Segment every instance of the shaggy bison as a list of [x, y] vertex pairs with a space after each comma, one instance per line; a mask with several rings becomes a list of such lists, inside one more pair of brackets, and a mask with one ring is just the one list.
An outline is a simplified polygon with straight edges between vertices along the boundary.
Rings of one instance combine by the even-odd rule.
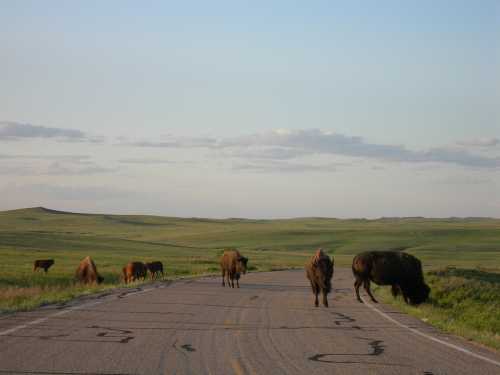
[[52, 259], [46, 259], [44, 260], [35, 260], [34, 264], [33, 271], [37, 271], [39, 269], [43, 269], [46, 274], [48, 270], [54, 263], [54, 260]]
[[239, 288], [239, 281], [240, 275], [246, 273], [247, 267], [248, 258], [244, 257], [236, 250], [229, 250], [224, 252], [220, 262], [222, 274], [222, 286], [225, 286], [225, 278], [227, 275], [227, 282], [230, 287], [234, 288], [234, 280], [236, 280], [237, 287]]
[[328, 307], [327, 295], [331, 290], [331, 280], [333, 276], [334, 268], [333, 260], [320, 249], [319, 249], [306, 265], [306, 275], [310, 282], [315, 298], [314, 302], [316, 307], [319, 305], [318, 298], [319, 293], [321, 292], [324, 307]]
[[428, 297], [430, 289], [424, 282], [421, 263], [418, 259], [411, 255], [403, 252], [383, 251], [371, 251], [359, 254], [354, 257], [352, 265], [352, 270], [355, 277], [355, 290], [358, 301], [362, 302], [359, 293], [359, 287], [363, 284], [364, 288], [373, 302], [377, 303], [370, 290], [370, 280], [379, 285], [392, 285], [392, 296], [397, 296], [401, 292], [406, 303], [417, 305], [425, 301]]
[[164, 275], [163, 270], [163, 266], [162, 262], [158, 261], [152, 261], [154, 262], [146, 263], [145, 262], [145, 266], [147, 270], [149, 270], [152, 279], [156, 278], [156, 276], [162, 276]]
[[98, 274], [96, 266], [92, 259], [88, 256], [81, 261], [79, 266], [76, 271], [76, 279], [80, 282], [86, 284], [91, 284], [95, 283], [100, 284], [105, 279]]
[[147, 269], [144, 263], [140, 262], [129, 262], [122, 270], [124, 282], [127, 283], [140, 279], [145, 279], [147, 274]]

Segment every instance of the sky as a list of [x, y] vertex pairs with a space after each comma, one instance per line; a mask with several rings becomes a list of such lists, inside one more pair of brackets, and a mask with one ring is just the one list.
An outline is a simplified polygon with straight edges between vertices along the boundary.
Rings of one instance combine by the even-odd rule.
[[71, 211], [176, 216], [274, 218], [314, 216], [348, 218], [354, 217], [421, 216], [431, 217], [500, 216], [500, 1], [438, 1], [182, 1], [84, 1], [0, 1], [0, 210], [39, 206]]

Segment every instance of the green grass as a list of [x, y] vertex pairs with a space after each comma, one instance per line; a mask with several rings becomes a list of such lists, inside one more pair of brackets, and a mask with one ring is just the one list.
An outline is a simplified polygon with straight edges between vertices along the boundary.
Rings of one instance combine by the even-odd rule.
[[[0, 212], [0, 311], [27, 310], [43, 304], [68, 300], [76, 296], [122, 285], [119, 278], [121, 267], [131, 260], [145, 261], [158, 260], [163, 261], [168, 278], [218, 273], [218, 260], [224, 248], [235, 247], [250, 259], [250, 270], [263, 271], [303, 266], [307, 259], [317, 247], [322, 247], [335, 258], [336, 266], [350, 266], [354, 254], [367, 250], [403, 249], [421, 259], [427, 272], [449, 266], [471, 269], [488, 268], [493, 276], [500, 272], [500, 219], [434, 219], [412, 218], [367, 220], [344, 220], [320, 218], [307, 218], [283, 220], [255, 220], [237, 219], [219, 220], [131, 215], [100, 215], [67, 213], [38, 208]], [[98, 287], [82, 287], [74, 283], [73, 276], [79, 261], [88, 254], [94, 259], [100, 272], [105, 277], [105, 284]], [[402, 307], [414, 314], [427, 317], [431, 323], [448, 330], [452, 329], [448, 319], [454, 309], [425, 304], [417, 309]], [[32, 272], [33, 260], [53, 257], [56, 262], [47, 275]], [[433, 299], [442, 284], [457, 277], [430, 273], [428, 277], [433, 288]], [[465, 301], [481, 311], [494, 305], [487, 301], [478, 302], [466, 293]], [[492, 283], [484, 279], [474, 279], [470, 289], [485, 288]], [[432, 315], [428, 312], [431, 308], [442, 315]], [[473, 279], [463, 278], [470, 284]], [[491, 341], [481, 340], [492, 346]], [[467, 337], [476, 337], [462, 332]], [[473, 324], [471, 329], [479, 331]]]
[[500, 350], [500, 273], [482, 269], [471, 269], [447, 268], [428, 272], [425, 279], [431, 288], [431, 295], [427, 302], [417, 307], [406, 305], [400, 296], [396, 300], [390, 295], [390, 287], [374, 287], [375, 293], [385, 302], [395, 305], [400, 309], [429, 323], [443, 330]]

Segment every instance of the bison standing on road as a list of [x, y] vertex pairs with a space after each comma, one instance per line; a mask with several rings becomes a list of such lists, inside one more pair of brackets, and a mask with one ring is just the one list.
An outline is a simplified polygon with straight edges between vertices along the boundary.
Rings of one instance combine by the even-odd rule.
[[417, 305], [425, 301], [428, 297], [430, 288], [425, 284], [422, 269], [421, 263], [418, 259], [411, 255], [403, 252], [385, 251], [372, 251], [359, 254], [353, 258], [352, 269], [355, 279], [355, 290], [358, 301], [362, 302], [359, 293], [359, 287], [363, 284], [364, 288], [374, 303], [377, 303], [370, 290], [370, 280], [379, 285], [392, 285], [392, 296], [397, 296], [401, 292], [406, 303]]
[[124, 282], [127, 283], [138, 280], [139, 279], [145, 279], [147, 274], [147, 269], [144, 263], [140, 262], [130, 262], [122, 269]]
[[316, 308], [319, 305], [318, 298], [319, 293], [322, 293], [323, 306], [328, 307], [327, 295], [331, 290], [331, 280], [333, 276], [334, 268], [333, 260], [320, 249], [319, 249], [306, 265], [306, 275], [310, 282], [312, 290], [315, 296], [315, 301], [314, 301]]
[[79, 266], [76, 271], [76, 279], [80, 282], [86, 284], [92, 284], [96, 283], [98, 284], [102, 283], [104, 279], [98, 274], [96, 266], [92, 259], [88, 256], [81, 261]]
[[37, 271], [39, 269], [43, 269], [46, 274], [48, 270], [54, 263], [54, 260], [52, 259], [45, 259], [43, 260], [35, 260], [34, 264], [33, 271]]
[[247, 267], [248, 258], [244, 257], [236, 250], [229, 250], [224, 252], [220, 262], [222, 274], [222, 286], [225, 286], [225, 278], [227, 274], [227, 282], [230, 287], [234, 288], [234, 280], [236, 279], [237, 288], [239, 288], [239, 281], [240, 275], [246, 273]]
[[156, 276], [160, 276], [161, 274], [162, 278], [164, 274], [163, 271], [163, 266], [162, 262], [158, 261], [152, 261], [154, 262], [146, 263], [145, 262], [145, 266], [147, 270], [149, 270], [152, 279], [156, 278]]

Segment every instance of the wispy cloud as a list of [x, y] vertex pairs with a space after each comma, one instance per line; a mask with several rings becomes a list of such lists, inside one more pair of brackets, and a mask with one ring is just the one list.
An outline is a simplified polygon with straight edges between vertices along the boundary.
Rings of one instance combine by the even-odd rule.
[[80, 130], [50, 127], [29, 124], [10, 121], [0, 121], [0, 140], [17, 140], [37, 138], [52, 139], [75, 142], [92, 142], [99, 143], [103, 141], [103, 137], [96, 137], [88, 135]]
[[260, 173], [290, 173], [313, 172], [329, 173], [336, 172], [339, 166], [346, 165], [341, 163], [333, 163], [320, 165], [316, 165], [275, 161], [269, 161], [262, 163], [237, 163], [231, 168], [236, 171], [246, 171]]
[[192, 164], [192, 162], [188, 161], [180, 161], [164, 159], [144, 158], [129, 158], [127, 159], [122, 159], [118, 160], [119, 163], [130, 164]]
[[[128, 144], [140, 147], [164, 147], [187, 148], [197, 147], [224, 150], [226, 156], [238, 157], [248, 159], [286, 160], [311, 155], [337, 155], [386, 161], [414, 163], [436, 163], [453, 164], [466, 167], [491, 168], [500, 168], [500, 158], [490, 157], [474, 154], [462, 148], [441, 147], [431, 148], [427, 150], [412, 150], [402, 145], [392, 145], [372, 143], [359, 136], [349, 136], [337, 133], [315, 129], [308, 129], [304, 130], [279, 130], [238, 137], [216, 139], [214, 138], [173, 138], [163, 142], [137, 142]], [[490, 139], [489, 144], [494, 143]]]
[[177, 137], [170, 136], [166, 140], [158, 141], [146, 141], [124, 142], [118, 144], [139, 147], [160, 148], [209, 148], [218, 147], [219, 142], [216, 138], [206, 137]]
[[40, 155], [18, 154], [9, 155], [7, 154], [0, 154], [0, 160], [4, 159], [15, 160], [47, 160], [70, 161], [80, 161], [87, 160], [91, 158], [89, 155]]
[[488, 138], [478, 138], [466, 140], [463, 140], [456, 143], [460, 146], [469, 147], [481, 147], [485, 148], [490, 147], [494, 147], [500, 145], [500, 138], [490, 137]]
[[73, 162], [56, 161], [49, 164], [42, 165], [36, 164], [17, 163], [17, 165], [7, 164], [0, 164], [0, 175], [15, 176], [79, 176], [115, 173], [120, 169], [116, 167], [103, 167], [93, 162], [85, 160], [86, 161], [71, 161]]
[[136, 193], [129, 191], [119, 189], [103, 187], [85, 187], [79, 186], [57, 185], [42, 184], [22, 185], [12, 184], [3, 188], [0, 193], [5, 194], [23, 194], [28, 196], [35, 197], [41, 201], [44, 199], [65, 200], [85, 201], [86, 200], [99, 200], [120, 199], [130, 197], [134, 197]]

